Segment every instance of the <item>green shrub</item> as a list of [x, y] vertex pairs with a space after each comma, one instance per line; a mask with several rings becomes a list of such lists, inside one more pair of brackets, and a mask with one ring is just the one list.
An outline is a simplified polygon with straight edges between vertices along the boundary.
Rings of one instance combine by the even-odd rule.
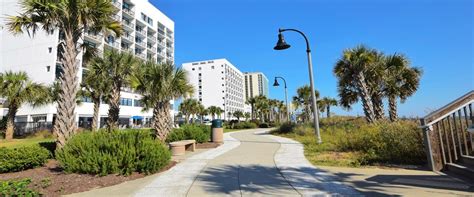
[[288, 123], [284, 123], [280, 125], [280, 127], [272, 131], [272, 132], [279, 133], [283, 134], [293, 132], [295, 127], [296, 127], [296, 124], [294, 123], [289, 122], [291, 123], [286, 122]]
[[4, 147], [0, 149], [0, 173], [11, 172], [15, 172], [33, 168], [43, 166], [51, 156], [50, 152], [46, 149], [37, 145], [30, 145], [32, 146], [27, 146], [16, 148], [9, 149]]
[[31, 179], [23, 179], [21, 180], [14, 180], [0, 181], [0, 196], [42, 196], [39, 192], [32, 190], [27, 186], [32, 182]]
[[257, 126], [258, 125], [252, 122], [238, 122], [240, 123], [236, 123], [233, 128], [234, 129], [251, 129], [259, 127]]
[[197, 143], [202, 143], [207, 142], [210, 140], [211, 130], [210, 126], [204, 125], [193, 124], [189, 124], [187, 125], [183, 125], [181, 128], [177, 129], [173, 129], [173, 130], [168, 136], [166, 140], [168, 142], [178, 141], [183, 140], [188, 140], [192, 139], [196, 140]]
[[109, 132], [102, 131], [96, 132], [83, 132], [76, 135], [66, 143], [64, 147], [56, 152], [56, 158], [60, 163], [66, 172], [82, 173], [103, 175], [120, 173], [127, 176], [133, 172], [147, 173], [153, 173], [159, 171], [169, 163], [171, 158], [169, 150], [160, 142], [154, 139], [148, 130], [122, 130]]
[[269, 128], [269, 124], [267, 123], [261, 123], [260, 125], [259, 123], [259, 128]]

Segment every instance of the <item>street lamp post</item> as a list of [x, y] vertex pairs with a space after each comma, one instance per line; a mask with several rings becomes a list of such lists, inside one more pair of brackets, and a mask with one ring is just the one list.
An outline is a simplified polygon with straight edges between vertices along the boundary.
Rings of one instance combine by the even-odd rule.
[[313, 72], [310, 47], [308, 39], [304, 33], [298, 30], [294, 29], [279, 29], [278, 40], [277, 44], [274, 48], [274, 50], [284, 50], [290, 48], [290, 45], [285, 42], [282, 32], [289, 31], [293, 31], [298, 33], [302, 35], [306, 41], [306, 45], [307, 49], [306, 50], [307, 54], [308, 64], [310, 83], [312, 100], [312, 104], [314, 120], [314, 126], [316, 131], [318, 143], [322, 143], [322, 142], [319, 129], [318, 111], [316, 98], [315, 94], [313, 76]]
[[275, 77], [273, 86], [277, 87], [278, 85], [279, 87], [279, 84], [277, 80], [277, 78], [279, 78], [283, 80], [284, 81], [285, 97], [286, 104], [287, 110], [287, 122], [291, 121], [290, 120], [289, 110], [290, 110], [288, 103], [287, 91], [287, 87], [286, 80], [282, 77]]

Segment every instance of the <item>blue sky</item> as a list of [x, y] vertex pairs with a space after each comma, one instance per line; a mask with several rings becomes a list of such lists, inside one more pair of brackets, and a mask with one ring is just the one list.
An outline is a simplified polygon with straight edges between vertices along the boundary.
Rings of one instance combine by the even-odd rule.
[[[249, 0], [237, 1], [232, 0], [210, 1], [182, 0], [149, 0], [175, 21], [175, 59], [177, 66], [184, 62], [221, 58], [226, 58], [243, 71], [263, 71], [272, 85], [274, 76], [283, 76], [288, 80], [289, 96], [293, 95], [298, 87], [308, 83], [307, 64], [304, 41], [298, 34], [290, 32], [285, 33], [285, 38], [292, 47], [284, 51], [276, 51], [272, 49], [277, 40], [277, 31], [279, 27], [288, 28], [296, 28], [306, 33], [310, 40], [317, 88], [323, 96], [337, 97], [336, 80], [332, 70], [337, 59], [341, 56], [342, 50], [361, 44], [378, 49], [388, 54], [397, 52], [405, 54], [412, 60], [412, 65], [421, 67], [424, 72], [418, 92], [398, 107], [401, 116], [422, 116], [433, 110], [474, 89], [474, 69], [473, 0], [421, 0], [417, 1], [403, 0], [364, 0], [360, 1], [326, 0], [313, 1], [307, 0], [265, 0], [253, 1]], [[356, 104], [350, 112], [338, 108], [333, 111], [338, 114], [363, 115], [360, 105]], [[283, 88], [270, 87], [270, 98], [284, 99]]]

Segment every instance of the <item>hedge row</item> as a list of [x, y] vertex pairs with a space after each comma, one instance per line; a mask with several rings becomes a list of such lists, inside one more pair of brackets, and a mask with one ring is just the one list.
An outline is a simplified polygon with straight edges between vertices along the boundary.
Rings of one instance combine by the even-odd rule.
[[43, 166], [50, 157], [51, 159], [51, 153], [47, 149], [42, 147], [38, 145], [30, 145], [32, 146], [27, 146], [11, 149], [4, 147], [0, 148], [0, 173], [15, 172], [33, 168]]
[[192, 139], [196, 140], [197, 143], [202, 143], [207, 142], [210, 140], [211, 130], [210, 126], [205, 125], [189, 124], [188, 125], [184, 125], [180, 128], [176, 128], [172, 130], [172, 131], [168, 136], [166, 140], [166, 142], [170, 142], [184, 140], [188, 140]]

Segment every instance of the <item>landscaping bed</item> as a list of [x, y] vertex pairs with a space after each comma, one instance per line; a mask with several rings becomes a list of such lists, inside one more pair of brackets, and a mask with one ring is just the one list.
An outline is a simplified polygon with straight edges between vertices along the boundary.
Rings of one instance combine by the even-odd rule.
[[425, 164], [426, 158], [424, 154], [422, 137], [421, 132], [418, 128], [416, 122], [408, 120], [401, 120], [394, 123], [386, 122], [382, 121], [376, 124], [367, 124], [364, 119], [352, 117], [335, 117], [328, 119], [322, 119], [320, 123], [322, 144], [318, 144], [316, 136], [313, 128], [311, 124], [290, 125], [286, 124], [271, 132], [273, 134], [293, 139], [303, 144], [306, 158], [314, 165], [352, 167], [368, 166], [387, 167], [418, 168]]
[[[49, 160], [45, 166], [33, 169], [17, 172], [0, 174], [0, 181], [13, 180], [17, 180], [27, 178], [31, 179], [32, 182], [27, 186], [45, 196], [58, 196], [87, 191], [94, 189], [115, 185], [123, 182], [137, 179], [145, 177], [146, 174], [134, 172], [127, 176], [112, 174], [104, 176], [100, 176], [84, 174], [78, 174], [74, 173], [68, 174], [63, 171], [56, 160]], [[177, 163], [172, 160], [168, 165], [161, 169], [158, 173], [168, 170]]]

